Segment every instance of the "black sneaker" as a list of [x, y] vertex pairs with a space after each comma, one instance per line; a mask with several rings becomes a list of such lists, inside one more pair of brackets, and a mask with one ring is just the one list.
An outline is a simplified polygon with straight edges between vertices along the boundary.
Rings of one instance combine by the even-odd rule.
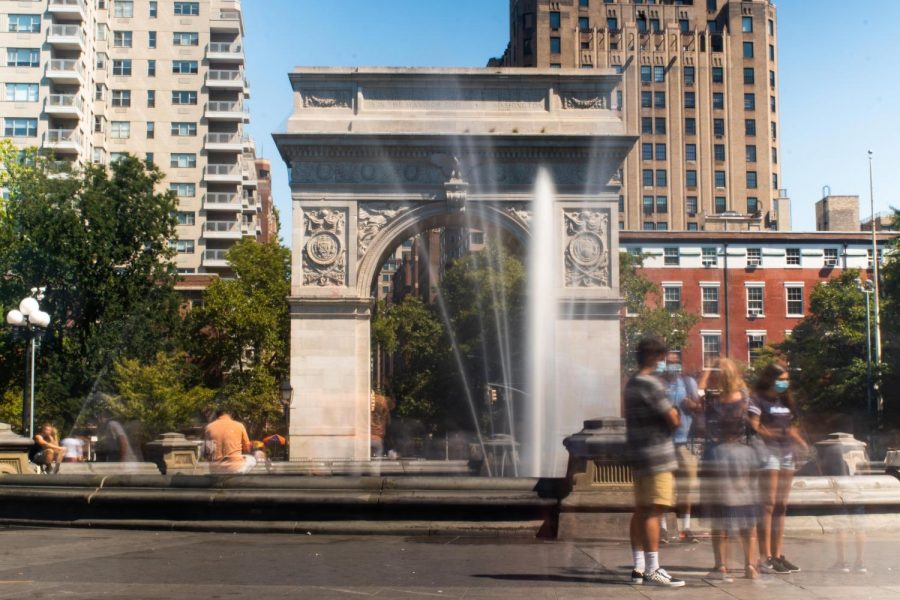
[[782, 555], [777, 559], [786, 570], [791, 573], [797, 573], [801, 571], [801, 569], [786, 559], [784, 555]]
[[635, 585], [641, 585], [643, 582], [644, 574], [640, 571], [633, 569], [631, 573], [631, 583]]
[[780, 557], [770, 557], [769, 562], [773, 565], [775, 574], [790, 574], [792, 571], [785, 565]]
[[758, 567], [759, 572], [765, 574], [786, 574], [790, 572], [775, 558], [769, 557], [764, 561], [760, 561]]
[[648, 574], [644, 574], [643, 579], [643, 584], [646, 585], [664, 587], [684, 587], [685, 581], [674, 578], [670, 575], [662, 568], [658, 568], [653, 572]]

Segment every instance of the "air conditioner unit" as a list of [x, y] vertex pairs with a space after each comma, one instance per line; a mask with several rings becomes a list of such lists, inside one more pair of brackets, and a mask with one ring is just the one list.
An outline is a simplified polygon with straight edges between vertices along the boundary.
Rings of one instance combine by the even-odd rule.
[[762, 316], [762, 310], [758, 309], [748, 309], [748, 317], [751, 318], [756, 318]]
[[703, 266], [708, 268], [710, 267], [714, 267], [716, 264], [716, 259], [712, 258], [704, 258], [702, 261]]
[[760, 260], [758, 259], [748, 259], [747, 264], [748, 267], [752, 268], [759, 267], [760, 265]]

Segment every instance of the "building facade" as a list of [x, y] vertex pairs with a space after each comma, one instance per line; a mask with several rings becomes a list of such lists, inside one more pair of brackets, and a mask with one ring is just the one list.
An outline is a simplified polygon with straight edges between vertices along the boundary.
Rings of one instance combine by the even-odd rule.
[[256, 159], [255, 166], [257, 175], [259, 204], [260, 210], [258, 224], [260, 232], [256, 239], [262, 243], [275, 242], [279, 241], [278, 220], [276, 214], [272, 192], [271, 163], [266, 159]]
[[789, 202], [778, 202], [786, 195], [780, 192], [778, 113], [777, 19], [775, 5], [768, 0], [510, 0], [510, 42], [502, 59], [490, 62], [507, 66], [614, 69], [624, 76], [615, 100], [629, 131], [640, 132], [641, 139], [625, 161], [618, 219], [621, 230], [692, 230], [719, 229], [718, 222], [707, 227], [707, 218], [727, 214], [745, 230], [790, 229]]
[[255, 149], [243, 131], [249, 117], [246, 101], [250, 94], [244, 71], [242, 14], [239, 0], [0, 0], [0, 43], [6, 58], [0, 66], [2, 134], [21, 148], [36, 146], [53, 152], [58, 159], [81, 164], [92, 162], [106, 164], [129, 152], [154, 163], [166, 174], [163, 186], [178, 195], [177, 261], [178, 270], [183, 274], [226, 273], [225, 251], [239, 238], [257, 235], [258, 211]]
[[[836, 276], [846, 269], [857, 269], [864, 280], [872, 274], [872, 238], [865, 233], [671, 232], [664, 235], [646, 232], [625, 232], [620, 234], [621, 250], [644, 256], [641, 273], [661, 288], [660, 303], [672, 309], [682, 309], [700, 316], [700, 321], [689, 334], [687, 347], [683, 349], [683, 363], [687, 372], [695, 373], [712, 366], [718, 357], [728, 357], [746, 363], [751, 362], [755, 352], [769, 344], [781, 342], [809, 311], [809, 296], [815, 286]], [[879, 258], [884, 260], [884, 252], [897, 234], [878, 234]]]

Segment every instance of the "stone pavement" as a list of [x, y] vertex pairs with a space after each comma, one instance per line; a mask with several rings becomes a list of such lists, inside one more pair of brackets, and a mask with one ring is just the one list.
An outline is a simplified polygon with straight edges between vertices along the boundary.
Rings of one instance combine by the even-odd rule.
[[690, 545], [674, 544], [662, 548], [663, 565], [688, 580], [688, 587], [675, 591], [627, 584], [630, 555], [626, 542], [575, 543], [513, 539], [362, 537], [330, 537], [269, 534], [239, 534], [105, 530], [0, 528], [0, 599], [43, 598], [223, 599], [276, 597], [309, 599], [386, 598], [580, 599], [584, 598], [653, 599], [669, 597], [740, 600], [863, 599], [900, 599], [900, 561], [896, 536], [871, 537], [867, 544], [869, 574], [863, 575], [830, 573], [827, 569], [833, 561], [833, 542], [823, 536], [790, 539], [787, 545], [788, 556], [805, 568], [802, 573], [785, 576], [764, 576], [758, 583], [739, 579], [730, 584], [704, 578], [712, 562], [709, 544]]

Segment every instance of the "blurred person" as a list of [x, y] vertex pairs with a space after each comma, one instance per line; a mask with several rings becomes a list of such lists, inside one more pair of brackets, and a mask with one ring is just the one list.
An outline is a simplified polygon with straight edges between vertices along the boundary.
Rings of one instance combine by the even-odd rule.
[[385, 456], [384, 440], [391, 420], [391, 402], [387, 396], [378, 392], [372, 391], [370, 411], [371, 411], [370, 450], [370, 456], [380, 458]]
[[139, 460], [130, 442], [124, 427], [109, 411], [104, 411], [101, 417], [102, 422], [98, 431], [98, 446], [96, 454], [98, 462], [135, 462]]
[[65, 449], [65, 454], [62, 461], [68, 463], [81, 462], [84, 460], [84, 452], [85, 444], [84, 440], [76, 436], [71, 436], [63, 439], [60, 443]]
[[[664, 379], [668, 387], [669, 399], [679, 412], [680, 424], [673, 434], [678, 469], [675, 474], [676, 492], [676, 520], [678, 541], [690, 543], [700, 543], [691, 530], [691, 509], [693, 498], [698, 487], [697, 473], [698, 469], [698, 461], [689, 445], [689, 436], [694, 417], [701, 409], [697, 383], [693, 378], [683, 373], [680, 352], [670, 351], [667, 356]], [[665, 517], [662, 521], [661, 543], [668, 537]]]
[[773, 363], [763, 369], [754, 385], [752, 401], [757, 410], [750, 417], [751, 425], [764, 443], [768, 456], [759, 478], [760, 498], [762, 510], [758, 527], [760, 560], [759, 568], [760, 572], [784, 574], [800, 572], [800, 568], [786, 558], [783, 553], [784, 526], [788, 499], [795, 471], [795, 453], [797, 449], [807, 451], [807, 445], [796, 426], [797, 414], [789, 389], [790, 385], [789, 374], [784, 367]]
[[247, 431], [243, 424], [233, 419], [230, 409], [220, 408], [215, 411], [216, 419], [207, 425], [204, 434], [204, 440], [207, 447], [211, 462], [210, 469], [212, 473], [226, 473], [241, 474], [249, 472], [256, 464], [256, 459], [250, 455], [251, 445]]
[[665, 343], [653, 337], [640, 340], [637, 349], [638, 372], [629, 379], [624, 390], [624, 401], [626, 425], [626, 447], [634, 481], [635, 509], [630, 525], [630, 535], [633, 558], [632, 583], [668, 587], [681, 587], [686, 583], [669, 575], [659, 564], [660, 517], [674, 505], [674, 471], [678, 468], [672, 436], [679, 423], [679, 413], [669, 400], [664, 384], [653, 372], [664, 369], [667, 350]]
[[[726, 434], [732, 436], [734, 429], [743, 427], [745, 434], [749, 426], [750, 415], [756, 410], [750, 401], [748, 387], [739, 368], [735, 362], [726, 358], [720, 358], [716, 363], [714, 368], [704, 371], [698, 383], [698, 393], [703, 399], [704, 412], [706, 424], [706, 436], [701, 471], [704, 483], [704, 496], [713, 513], [721, 506], [721, 485], [718, 477], [720, 453], [717, 449], [720, 444], [725, 443]], [[727, 554], [728, 532], [722, 527], [728, 524], [727, 520], [713, 518], [711, 532], [714, 560], [713, 575], [727, 581], [731, 579], [727, 566]], [[710, 378], [715, 376], [714, 387], [710, 385]], [[746, 433], [740, 442], [747, 442]]]
[[40, 431], [34, 435], [33, 439], [34, 443], [29, 452], [29, 460], [35, 464], [41, 466], [42, 470], [52, 473], [57, 473], [60, 465], [67, 450], [59, 443], [58, 434], [55, 428], [51, 423], [45, 422], [41, 427]]

